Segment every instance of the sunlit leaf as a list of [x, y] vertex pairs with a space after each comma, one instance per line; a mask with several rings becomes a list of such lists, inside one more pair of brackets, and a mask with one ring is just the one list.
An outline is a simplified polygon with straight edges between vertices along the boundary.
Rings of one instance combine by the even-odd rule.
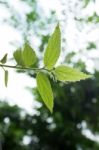
[[36, 59], [36, 55], [34, 51], [29, 45], [29, 44], [26, 43], [24, 46], [24, 48], [22, 52], [22, 58], [25, 66], [29, 67], [29, 66], [33, 65], [36, 61], [37, 57]]
[[16, 60], [17, 64], [21, 66], [25, 66], [28, 67], [34, 64], [35, 63], [37, 58], [36, 59], [36, 55], [33, 49], [26, 43], [24, 46], [23, 50], [19, 49], [15, 51], [13, 55], [15, 60]]
[[91, 76], [92, 75], [88, 75], [84, 73], [79, 71], [79, 70], [66, 66], [62, 65], [59, 66], [55, 68], [55, 72], [54, 72], [57, 79], [57, 80], [62, 81], [66, 81], [73, 82], [83, 80], [87, 78], [90, 78]]
[[50, 111], [51, 113], [53, 110], [53, 94], [50, 82], [48, 78], [44, 73], [41, 72], [37, 74], [37, 78], [36, 76], [38, 90], [45, 104]]
[[13, 54], [14, 58], [18, 65], [23, 66], [24, 66], [24, 64], [22, 58], [22, 53], [21, 49], [16, 50]]
[[8, 71], [6, 69], [5, 71], [4, 79], [5, 83], [6, 88], [8, 84]]
[[52, 35], [49, 40], [48, 45], [45, 51], [44, 58], [44, 64], [46, 68], [51, 69], [52, 69], [55, 64], [57, 61], [60, 55], [61, 47], [61, 34], [59, 26], [59, 24], [58, 24], [55, 29], [54, 33]]
[[7, 55], [9, 54], [5, 54], [1, 60], [0, 61], [0, 62], [4, 64], [5, 62], [6, 64], [7, 59]]

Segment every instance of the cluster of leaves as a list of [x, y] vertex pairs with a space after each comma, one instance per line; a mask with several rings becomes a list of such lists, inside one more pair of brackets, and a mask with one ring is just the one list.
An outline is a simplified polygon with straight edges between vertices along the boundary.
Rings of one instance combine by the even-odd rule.
[[36, 61], [37, 57], [36, 59], [36, 55], [33, 49], [26, 43], [21, 51], [21, 49], [16, 50], [13, 55], [15, 60], [16, 60], [17, 64], [18, 65], [24, 67], [31, 67], [31, 65], [33, 65]]
[[[60, 65], [55, 67], [55, 65], [60, 55], [61, 51], [61, 33], [60, 28], [58, 23], [53, 33], [49, 39], [49, 41], [45, 51], [44, 56], [43, 63], [44, 61], [44, 67], [42, 68], [34, 68], [32, 67], [35, 63], [37, 59], [35, 52], [28, 43], [25, 44], [23, 48], [24, 49], [19, 49], [15, 51], [13, 55], [16, 62], [17, 62], [17, 66], [20, 66], [21, 69], [30, 69], [35, 70], [37, 74], [36, 78], [38, 90], [45, 104], [50, 111], [51, 113], [53, 110], [53, 100], [54, 98], [50, 82], [48, 76], [53, 77], [53, 80], [56, 81], [69, 82], [73, 82], [88, 78], [91, 76], [79, 71], [78, 70], [64, 65]], [[7, 86], [8, 74], [8, 73], [5, 69], [5, 83]], [[5, 60], [6, 55], [5, 55], [3, 59], [2, 58], [1, 63]], [[5, 63], [6, 61], [4, 62]]]

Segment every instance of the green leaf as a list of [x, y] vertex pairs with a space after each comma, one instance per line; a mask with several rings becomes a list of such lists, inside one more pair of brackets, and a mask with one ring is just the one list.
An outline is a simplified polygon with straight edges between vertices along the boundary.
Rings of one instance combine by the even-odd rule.
[[2, 64], [6, 63], [7, 59], [7, 55], [9, 54], [5, 54], [1, 60], [0, 61]]
[[45, 104], [50, 111], [51, 113], [53, 110], [53, 94], [50, 82], [48, 78], [44, 73], [40, 72], [37, 74], [37, 78], [36, 76], [38, 90]]
[[6, 88], [8, 84], [8, 72], [9, 71], [5, 70], [5, 74], [4, 78], [6, 79], [4, 79], [5, 83]]
[[49, 40], [48, 45], [45, 51], [44, 58], [44, 63], [46, 68], [50, 69], [54, 68], [53, 67], [56, 63], [60, 55], [61, 47], [61, 34], [59, 26], [59, 24], [58, 24], [55, 29], [54, 33], [52, 35]]
[[21, 49], [16, 50], [13, 54], [14, 58], [18, 65], [23, 66], [24, 66], [24, 63], [22, 59], [22, 53]]
[[67, 66], [61, 65], [55, 68], [55, 72], [54, 72], [57, 79], [57, 80], [61, 81], [65, 81], [72, 82], [83, 80], [87, 78], [90, 78], [91, 76], [92, 75], [88, 75], [82, 72], [78, 71], [78, 70]]
[[28, 67], [34, 64], [35, 63], [37, 58], [35, 53], [33, 49], [26, 43], [24, 46], [24, 48], [22, 54], [22, 58], [25, 66]]
[[16, 60], [17, 64], [21, 66], [24, 66], [29, 67], [35, 63], [37, 58], [36, 59], [36, 55], [33, 49], [26, 43], [24, 46], [23, 51], [20, 49], [16, 50], [13, 55], [15, 60]]

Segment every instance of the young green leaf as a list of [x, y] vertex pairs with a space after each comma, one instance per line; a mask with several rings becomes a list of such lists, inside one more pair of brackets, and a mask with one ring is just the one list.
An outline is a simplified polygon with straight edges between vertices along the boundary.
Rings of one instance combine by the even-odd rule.
[[8, 72], [9, 71], [5, 70], [5, 74], [4, 78], [6, 79], [4, 79], [5, 83], [6, 88], [8, 84]]
[[24, 66], [24, 63], [22, 59], [22, 53], [21, 49], [16, 50], [13, 54], [14, 58], [18, 65], [23, 66]]
[[61, 34], [59, 26], [59, 24], [58, 24], [55, 29], [54, 33], [52, 35], [49, 40], [48, 45], [45, 51], [44, 58], [44, 64], [46, 68], [51, 69], [52, 69], [55, 64], [57, 61], [60, 55], [61, 47]]
[[24, 48], [22, 54], [22, 58], [25, 66], [28, 67], [34, 64], [35, 63], [37, 58], [35, 53], [33, 49], [26, 43], [24, 46]]
[[67, 66], [61, 65], [55, 68], [55, 72], [54, 72], [57, 79], [57, 80], [62, 81], [75, 82], [76, 81], [83, 80], [87, 78], [90, 78], [91, 76], [92, 75], [88, 75], [84, 73], [79, 71], [76, 69], [69, 67]]
[[0, 61], [2, 64], [6, 63], [7, 59], [7, 55], [9, 54], [5, 54], [1, 60]]
[[53, 94], [50, 82], [48, 78], [44, 73], [40, 72], [37, 74], [37, 78], [36, 76], [38, 90], [45, 104], [50, 111], [51, 113], [53, 110]]

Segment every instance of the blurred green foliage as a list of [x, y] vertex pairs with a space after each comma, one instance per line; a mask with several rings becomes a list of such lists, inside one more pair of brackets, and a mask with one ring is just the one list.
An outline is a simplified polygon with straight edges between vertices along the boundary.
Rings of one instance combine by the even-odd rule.
[[[21, 150], [32, 150], [30, 149], [37, 150], [67, 150], [65, 149], [72, 150], [79, 150], [80, 147], [83, 150], [98, 150], [99, 148], [99, 147], [98, 143], [86, 136], [87, 135], [87, 131], [85, 135], [84, 136], [83, 132], [85, 128], [84, 124], [86, 124], [86, 129], [89, 129], [92, 133], [93, 135], [98, 134], [99, 130], [99, 74], [97, 71], [94, 78], [89, 80], [84, 81], [79, 83], [71, 84], [67, 84], [65, 85], [60, 83], [58, 84], [52, 84], [54, 91], [55, 101], [55, 105], [53, 114], [51, 115], [44, 105], [44, 104], [41, 105], [37, 108], [35, 108], [36, 112], [36, 114], [32, 115], [27, 114], [27, 113], [16, 106], [11, 106], [9, 105], [5, 102], [0, 102], [0, 132], [2, 143], [3, 149], [14, 150], [20, 149]], [[39, 103], [42, 103], [40, 96], [38, 93], [37, 89], [32, 89], [34, 90], [31, 90], [34, 94]], [[24, 139], [25, 135], [26, 136], [30, 139], [28, 144], [24, 143]]]

